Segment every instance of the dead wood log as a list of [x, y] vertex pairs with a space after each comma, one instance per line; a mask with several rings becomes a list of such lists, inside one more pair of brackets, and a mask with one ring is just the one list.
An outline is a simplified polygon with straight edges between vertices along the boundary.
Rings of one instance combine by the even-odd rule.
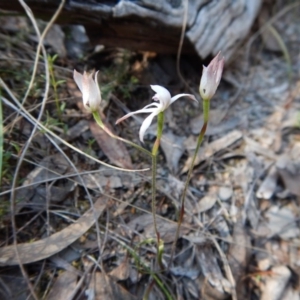
[[[83, 0], [68, 0], [58, 21], [62, 24], [83, 24], [93, 44], [102, 44], [108, 46], [115, 46], [138, 50], [144, 50], [165, 53], [176, 53], [178, 46], [187, 0], [163, 0], [159, 1], [147, 0], [123, 0], [117, 1], [109, 0], [105, 1]], [[211, 54], [215, 55], [221, 49], [226, 58], [230, 57], [238, 45], [245, 37], [249, 31], [258, 13], [262, 0], [189, 0], [186, 31], [183, 52], [195, 51], [200, 57], [204, 58]], [[32, 8], [36, 17], [49, 19], [59, 4], [59, 0], [29, 0], [25, 2]], [[22, 8], [17, 0], [0, 0], [0, 9], [22, 11]]]

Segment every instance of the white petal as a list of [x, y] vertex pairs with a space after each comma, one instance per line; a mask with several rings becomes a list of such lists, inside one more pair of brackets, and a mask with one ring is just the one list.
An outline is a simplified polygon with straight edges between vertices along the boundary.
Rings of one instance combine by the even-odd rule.
[[83, 78], [82, 74], [81, 74], [74, 69], [73, 76], [74, 80], [76, 83], [82, 94], [83, 91], [82, 90], [82, 82]]
[[131, 112], [127, 114], [121, 118], [117, 120], [115, 124], [117, 124], [123, 121], [129, 117], [136, 114], [143, 113], [151, 113], [157, 110], [157, 108], [143, 108], [143, 109], [133, 112]]
[[158, 103], [153, 103], [146, 105], [143, 109], [151, 108], [151, 106], [156, 106], [154, 107], [159, 108], [162, 106]]
[[93, 74], [88, 74], [85, 70], [82, 77], [82, 93], [84, 106], [89, 110], [90, 110], [90, 105], [89, 100], [90, 102], [90, 96], [91, 82], [92, 78], [91, 75]]
[[159, 99], [163, 106], [164, 111], [170, 104], [171, 102], [171, 96], [169, 91], [165, 88], [161, 86], [157, 85], [151, 85], [152, 90], [156, 92], [157, 94], [152, 98], [156, 100]]
[[145, 131], [148, 129], [151, 124], [152, 121], [155, 116], [159, 114], [160, 111], [158, 110], [156, 110], [152, 112], [143, 122], [139, 132], [139, 135], [141, 142], [144, 142], [143, 138], [144, 138]]
[[100, 89], [97, 80], [98, 71], [95, 75], [95, 79], [94, 81], [92, 77], [89, 78], [89, 101], [88, 99], [90, 109], [93, 111], [97, 110], [99, 108], [101, 100], [101, 94]]
[[177, 100], [178, 98], [183, 97], [187, 97], [195, 101], [197, 101], [194, 95], [190, 94], [179, 94], [171, 98], [171, 104]]

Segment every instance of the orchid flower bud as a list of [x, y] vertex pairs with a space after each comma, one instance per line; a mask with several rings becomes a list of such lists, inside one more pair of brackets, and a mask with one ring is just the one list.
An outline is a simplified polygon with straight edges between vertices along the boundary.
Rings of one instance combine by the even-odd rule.
[[101, 94], [99, 86], [97, 80], [97, 76], [99, 71], [96, 72], [94, 79], [93, 78], [93, 73], [88, 74], [87, 72], [84, 72], [83, 75], [78, 72], [75, 69], [74, 72], [73, 76], [76, 83], [82, 94], [84, 107], [90, 112], [93, 113], [93, 112], [97, 112], [100, 106], [101, 100]]
[[203, 66], [203, 73], [201, 78], [199, 90], [200, 94], [204, 101], [205, 100], [210, 100], [214, 95], [220, 82], [223, 70], [224, 64], [224, 57], [220, 57], [220, 51], [217, 55], [210, 63], [207, 67]]

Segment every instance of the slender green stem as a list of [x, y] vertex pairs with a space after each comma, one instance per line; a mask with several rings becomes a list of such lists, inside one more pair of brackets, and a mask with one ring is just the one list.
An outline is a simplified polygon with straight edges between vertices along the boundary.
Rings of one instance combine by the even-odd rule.
[[161, 112], [158, 114], [157, 137], [152, 149], [152, 210], [154, 227], [157, 239], [157, 259], [159, 266], [160, 264], [161, 269], [163, 269], [162, 258], [162, 252], [163, 246], [161, 246], [160, 237], [160, 235], [157, 227], [156, 212], [156, 184], [157, 162], [157, 156], [161, 138], [163, 129], [164, 119], [164, 114], [165, 113]]
[[203, 119], [204, 117], [203, 125], [199, 134], [195, 151], [193, 156], [191, 165], [190, 165], [187, 177], [182, 195], [181, 200], [181, 207], [179, 212], [178, 225], [176, 230], [175, 239], [172, 246], [169, 267], [170, 268], [172, 262], [176, 247], [177, 242], [179, 235], [180, 229], [183, 219], [185, 210], [184, 208], [186, 195], [189, 184], [197, 155], [200, 147], [204, 138], [205, 133], [208, 125], [209, 117], [210, 101], [208, 100], [203, 100]]
[[156, 181], [157, 163], [157, 155], [153, 155], [152, 158], [152, 210], [154, 227], [157, 239], [157, 250], [159, 246], [160, 236], [157, 228], [156, 211]]
[[57, 83], [55, 77], [53, 65], [54, 61], [51, 57], [48, 57], [49, 65], [49, 71], [51, 84], [53, 88], [54, 92], [54, 96], [56, 105], [56, 108], [59, 120], [61, 121], [62, 119], [62, 114], [60, 106], [60, 103], [57, 91]]
[[137, 269], [139, 269], [141, 265], [142, 266], [146, 272], [150, 274], [152, 276], [156, 283], [160, 288], [168, 300], [172, 300], [173, 299], [170, 293], [161, 280], [158, 275], [153, 272], [150, 268], [141, 258], [136, 251], [120, 240], [118, 240], [118, 244], [119, 243], [131, 254], [135, 261], [137, 265]]
[[151, 152], [140, 146], [130, 141], [117, 136], [110, 131], [104, 124], [101, 119], [99, 112], [95, 111], [94, 113], [93, 111], [93, 116], [96, 122], [99, 126], [102, 129], [111, 137], [123, 142], [130, 145], [134, 147], [140, 151], [152, 157], [153, 156]]
[[98, 111], [94, 111], [93, 114], [93, 116], [96, 122], [101, 129], [104, 129], [104, 125], [101, 119], [100, 115]]

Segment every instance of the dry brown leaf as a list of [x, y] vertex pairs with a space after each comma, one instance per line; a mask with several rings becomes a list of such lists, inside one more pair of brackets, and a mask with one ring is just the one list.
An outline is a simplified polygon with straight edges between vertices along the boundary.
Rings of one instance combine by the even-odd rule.
[[[98, 126], [96, 122], [90, 121], [90, 129], [99, 146], [107, 157], [109, 158], [112, 163], [122, 168], [129, 169], [133, 169], [131, 158], [129, 154], [127, 149], [123, 143], [111, 137]], [[113, 132], [109, 125], [106, 124], [111, 132]]]
[[193, 212], [195, 214], [204, 212], [212, 208], [215, 204], [217, 200], [217, 196], [215, 190], [214, 191], [214, 192], [209, 193], [199, 200], [194, 207]]
[[129, 263], [127, 258], [125, 258], [125, 260], [118, 265], [120, 266], [118, 266], [112, 270], [109, 274], [112, 277], [117, 280], [125, 280], [130, 276], [131, 268], [130, 264]]
[[131, 300], [136, 300], [137, 298], [133, 295], [128, 292], [121, 286], [115, 282], [114, 281], [110, 276], [97, 272], [96, 272], [91, 280], [89, 287], [85, 292], [86, 296], [88, 296], [88, 299], [101, 300], [110, 300], [114, 299]]
[[70, 297], [73, 293], [76, 286], [77, 280], [77, 274], [72, 272], [66, 271], [62, 273], [61, 273], [56, 280], [48, 295], [47, 300], [63, 300], [70, 299]]
[[[74, 223], [62, 230], [54, 234], [47, 238], [30, 243], [17, 244], [17, 248], [21, 262], [24, 264], [35, 262], [49, 257], [59, 252], [64, 249], [71, 244], [85, 233], [97, 220], [106, 206], [106, 199], [100, 198], [94, 203], [94, 210], [90, 209]], [[0, 265], [15, 265], [19, 264], [14, 245], [10, 245], [2, 248], [0, 248]]]

